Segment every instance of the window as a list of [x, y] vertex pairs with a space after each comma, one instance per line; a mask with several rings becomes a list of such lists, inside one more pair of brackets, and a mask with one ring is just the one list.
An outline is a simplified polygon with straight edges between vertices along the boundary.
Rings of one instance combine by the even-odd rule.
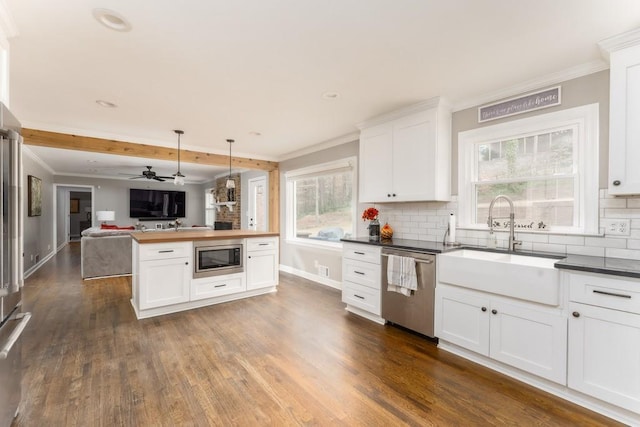
[[287, 204], [287, 239], [311, 243], [339, 242], [341, 238], [355, 235], [355, 210], [356, 206], [355, 193], [356, 184], [355, 171], [355, 157], [334, 162], [327, 163], [308, 168], [286, 172]]
[[204, 197], [205, 203], [205, 225], [213, 227], [216, 217], [216, 208], [214, 204], [215, 202], [215, 195], [214, 197], [215, 188], [205, 189], [205, 193]]
[[[459, 195], [460, 227], [486, 228], [489, 204], [495, 196], [501, 194], [510, 197], [514, 204], [516, 229], [565, 233], [598, 233], [598, 104], [584, 106], [459, 133]], [[494, 228], [508, 228], [508, 210], [501, 211], [497, 203], [494, 213]]]

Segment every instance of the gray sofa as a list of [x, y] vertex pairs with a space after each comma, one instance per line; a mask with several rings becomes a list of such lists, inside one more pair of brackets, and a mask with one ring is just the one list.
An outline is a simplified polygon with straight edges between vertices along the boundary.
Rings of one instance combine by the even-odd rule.
[[91, 228], [83, 231], [83, 236], [81, 240], [81, 274], [83, 279], [88, 279], [112, 276], [128, 275], [132, 273], [132, 245], [131, 230], [101, 230], [98, 228]]

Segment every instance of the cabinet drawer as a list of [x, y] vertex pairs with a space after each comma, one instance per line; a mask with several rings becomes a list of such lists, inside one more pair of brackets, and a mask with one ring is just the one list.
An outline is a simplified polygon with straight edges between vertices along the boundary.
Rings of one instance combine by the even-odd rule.
[[381, 294], [379, 290], [376, 290], [369, 287], [350, 282], [343, 282], [342, 299], [343, 302], [352, 306], [357, 307], [373, 314], [380, 315], [381, 313], [380, 309], [381, 305]]
[[276, 237], [271, 238], [252, 238], [246, 240], [247, 251], [264, 250], [272, 250], [278, 248], [278, 241]]
[[365, 261], [377, 264], [379, 265], [381, 261], [380, 259], [381, 255], [381, 248], [376, 246], [367, 245], [363, 245], [344, 243], [343, 246], [343, 257], [351, 259]]
[[191, 242], [175, 242], [170, 243], [141, 244], [139, 248], [139, 257], [140, 261], [152, 260], [167, 259], [183, 257], [187, 257], [191, 258], [192, 256], [191, 250], [192, 246]]
[[245, 285], [242, 273], [233, 275], [194, 279], [191, 282], [191, 301], [214, 297], [244, 291], [245, 289]]
[[624, 279], [619, 279], [604, 275], [590, 275], [570, 273], [569, 278], [569, 293], [571, 301], [602, 307], [640, 314], [640, 280]]
[[366, 286], [375, 289], [380, 290], [381, 276], [380, 265], [346, 258], [343, 258], [343, 280]]

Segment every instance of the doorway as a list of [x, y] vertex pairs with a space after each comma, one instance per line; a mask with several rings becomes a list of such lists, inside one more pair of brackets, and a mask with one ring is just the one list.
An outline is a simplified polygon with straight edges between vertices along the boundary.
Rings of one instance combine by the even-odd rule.
[[259, 177], [257, 178], [252, 178], [248, 180], [248, 207], [247, 211], [248, 227], [249, 229], [257, 231], [267, 231], [267, 200], [266, 177]]
[[94, 189], [93, 186], [89, 186], [54, 184], [54, 225], [53, 229], [54, 235], [54, 241], [58, 250], [69, 242], [79, 241], [83, 230], [92, 226], [94, 209], [93, 205], [94, 199], [93, 193]]

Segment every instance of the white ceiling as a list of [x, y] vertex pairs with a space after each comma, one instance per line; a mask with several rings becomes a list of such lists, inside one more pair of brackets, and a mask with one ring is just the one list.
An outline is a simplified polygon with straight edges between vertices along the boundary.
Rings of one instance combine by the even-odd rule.
[[[25, 127], [175, 147], [174, 129], [184, 129], [182, 148], [224, 154], [229, 153], [225, 138], [235, 138], [234, 155], [278, 161], [291, 153], [356, 131], [355, 124], [377, 115], [436, 96], [444, 96], [455, 105], [525, 82], [602, 59], [596, 42], [640, 26], [640, 0], [323, 0], [247, 0], [243, 1], [193, 0], [186, 2], [162, 0], [5, 0], [19, 33], [11, 39], [11, 109]], [[108, 8], [126, 17], [133, 26], [130, 32], [118, 32], [102, 27], [92, 15], [93, 8]], [[58, 174], [74, 167], [61, 156], [48, 152], [42, 156]], [[113, 101], [119, 108], [109, 109], [98, 106], [95, 100]], [[339, 92], [337, 99], [322, 99], [323, 92]], [[152, 163], [136, 159], [136, 168]]]

